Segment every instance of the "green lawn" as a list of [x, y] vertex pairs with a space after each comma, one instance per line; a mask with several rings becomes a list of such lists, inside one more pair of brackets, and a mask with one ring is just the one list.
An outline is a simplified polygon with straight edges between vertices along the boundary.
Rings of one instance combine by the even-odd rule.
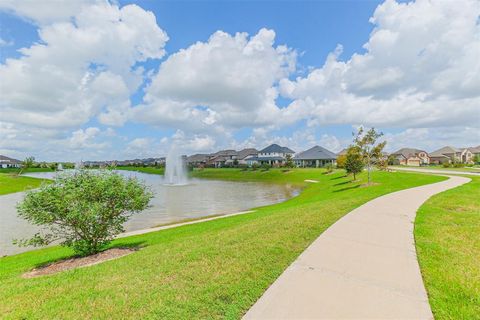
[[243, 172], [237, 169], [222, 170], [211, 169], [195, 172], [195, 176], [209, 178], [256, 180], [301, 184], [306, 179], [320, 180], [318, 184], [308, 184], [300, 195], [280, 204], [259, 208], [256, 212], [117, 240], [112, 244], [118, 246], [134, 245], [143, 246], [141, 250], [125, 257], [89, 267], [32, 279], [21, 279], [22, 273], [36, 266], [70, 256], [72, 252], [67, 248], [53, 247], [8, 257], [0, 258], [0, 313], [6, 319], [54, 319], [113, 319], [147, 319], [240, 318], [265, 290], [308, 245], [334, 222], [353, 209], [378, 196], [402, 189], [440, 181], [446, 178], [442, 177], [400, 172], [374, 172], [374, 181], [379, 184], [364, 188], [365, 174], [360, 175], [361, 181], [353, 183], [340, 172], [329, 175], [318, 169], [299, 169], [285, 173], [279, 170]]
[[[23, 173], [32, 172], [48, 172], [55, 171], [49, 168], [29, 168], [27, 169], [22, 171]], [[21, 169], [19, 168], [0, 168], [0, 173], [19, 173]]]
[[428, 200], [418, 211], [415, 226], [415, 237], [419, 261], [432, 310], [436, 319], [480, 319], [480, 178], [473, 177], [472, 182], [437, 195]]
[[145, 173], [155, 174], [159, 174], [163, 175], [164, 171], [164, 168], [150, 167], [141, 167], [123, 166], [119, 166], [115, 169], [122, 170], [133, 171], [137, 171]]
[[0, 173], [0, 195], [23, 191], [37, 187], [41, 184], [43, 180], [35, 178], [18, 176], [12, 173]]

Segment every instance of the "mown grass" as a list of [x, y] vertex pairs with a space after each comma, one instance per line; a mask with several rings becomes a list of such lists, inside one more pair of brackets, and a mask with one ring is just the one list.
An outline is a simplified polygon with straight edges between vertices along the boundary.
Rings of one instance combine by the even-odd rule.
[[21, 172], [23, 173], [34, 172], [47, 172], [56, 171], [50, 168], [30, 168], [23, 170], [19, 168], [0, 168], [0, 173], [17, 173], [17, 174]]
[[480, 319], [480, 178], [473, 177], [471, 182], [461, 186], [436, 195], [428, 200], [418, 211], [415, 226], [415, 237], [418, 257], [432, 310], [436, 319]]
[[142, 167], [122, 166], [117, 166], [116, 169], [121, 170], [133, 171], [137, 171], [145, 173], [155, 174], [159, 174], [163, 175], [164, 173], [164, 168], [152, 167]]
[[24, 191], [30, 189], [39, 187], [43, 180], [35, 178], [18, 176], [13, 173], [0, 173], [0, 195], [3, 195], [16, 192]]
[[221, 179], [301, 183], [306, 179], [319, 180], [317, 184], [307, 184], [300, 195], [280, 204], [259, 208], [256, 212], [115, 240], [113, 246], [143, 246], [141, 250], [125, 257], [93, 266], [32, 279], [21, 279], [21, 274], [39, 265], [71, 256], [70, 249], [55, 247], [42, 249], [0, 259], [0, 313], [6, 319], [55, 319], [178, 319], [217, 318], [239, 319], [292, 261], [319, 235], [342, 216], [362, 204], [378, 196], [402, 189], [440, 181], [446, 178], [441, 177], [398, 172], [394, 173], [374, 172], [374, 180], [378, 185], [363, 187], [365, 174], [359, 176], [360, 181], [353, 183], [341, 171], [326, 176], [321, 169], [298, 169], [287, 173], [277, 170], [249, 172], [236, 169], [218, 170], [213, 169], [192, 173], [196, 176]]

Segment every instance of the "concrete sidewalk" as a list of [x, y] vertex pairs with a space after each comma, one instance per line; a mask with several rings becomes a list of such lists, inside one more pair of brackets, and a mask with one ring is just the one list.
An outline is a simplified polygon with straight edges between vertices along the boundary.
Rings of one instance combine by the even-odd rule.
[[417, 167], [388, 167], [391, 169], [395, 171], [396, 170], [414, 172], [429, 173], [445, 175], [465, 175], [480, 176], [480, 171], [478, 172], [448, 170], [432, 169]]
[[469, 182], [469, 178], [455, 176], [442, 182], [392, 193], [375, 199], [354, 210], [339, 220], [316, 239], [284, 272], [271, 286], [246, 314], [243, 319], [429, 319], [433, 318], [417, 261], [413, 232], [413, 224], [417, 209], [432, 195]]

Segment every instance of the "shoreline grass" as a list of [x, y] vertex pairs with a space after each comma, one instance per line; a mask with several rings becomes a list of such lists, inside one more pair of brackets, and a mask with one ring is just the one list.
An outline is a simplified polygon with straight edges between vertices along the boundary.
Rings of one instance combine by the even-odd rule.
[[7, 319], [25, 318], [112, 319], [166, 318], [171, 319], [216, 318], [239, 319], [268, 287], [300, 253], [326, 229], [345, 214], [366, 202], [387, 193], [444, 180], [444, 177], [398, 172], [374, 172], [374, 181], [379, 185], [360, 187], [366, 181], [366, 174], [362, 173], [357, 182], [353, 182], [340, 171], [326, 176], [321, 169], [298, 169], [284, 174], [280, 169], [261, 172], [241, 171], [237, 169], [210, 169], [192, 175], [215, 179], [280, 182], [301, 184], [306, 179], [319, 180], [314, 184], [307, 184], [300, 195], [282, 203], [260, 208], [253, 213], [223, 218], [115, 240], [111, 246], [142, 246], [141, 250], [123, 258], [88, 267], [34, 279], [22, 279], [20, 275], [35, 266], [71, 256], [72, 252], [67, 248], [53, 247], [0, 258], [0, 313]]
[[0, 195], [4, 195], [12, 193], [25, 191], [31, 189], [39, 187], [44, 180], [44, 179], [35, 178], [29, 177], [18, 176], [13, 173], [0, 173]]
[[431, 198], [421, 206], [417, 213], [414, 232], [418, 258], [430, 303], [435, 319], [480, 319], [480, 187], [480, 178], [470, 177], [472, 181], [466, 184], [436, 195]]

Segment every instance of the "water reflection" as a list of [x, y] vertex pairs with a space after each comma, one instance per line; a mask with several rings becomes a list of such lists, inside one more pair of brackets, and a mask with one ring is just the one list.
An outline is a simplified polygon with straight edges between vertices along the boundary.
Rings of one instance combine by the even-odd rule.
[[[161, 175], [146, 174], [132, 171], [118, 171], [123, 175], [137, 177], [145, 182], [154, 191], [154, 197], [151, 202], [151, 207], [139, 214], [134, 215], [125, 226], [127, 232], [151, 227], [184, 219], [201, 217], [207, 215], [232, 213], [247, 210], [252, 208], [281, 202], [298, 194], [299, 189], [289, 185], [273, 184], [254, 182], [240, 182], [198, 179], [191, 179], [190, 184], [181, 186], [168, 186]], [[12, 239], [32, 236], [38, 229], [17, 217], [15, 204], [23, 198], [22, 193], [0, 196], [1, 219], [0, 228], [0, 256], [30, 250], [26, 248], [19, 248], [11, 244]], [[31, 173], [27, 176], [42, 178], [54, 178], [55, 172], [43, 172], [41, 173]]]

